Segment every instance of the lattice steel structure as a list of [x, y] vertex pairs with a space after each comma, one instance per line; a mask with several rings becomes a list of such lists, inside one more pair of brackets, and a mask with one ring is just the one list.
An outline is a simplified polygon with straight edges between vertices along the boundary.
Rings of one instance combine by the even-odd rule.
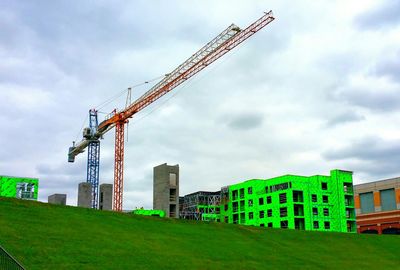
[[201, 191], [193, 193], [183, 196], [180, 200], [180, 207], [181, 211], [180, 214], [180, 218], [184, 219], [201, 220], [203, 219], [203, 215], [215, 214], [219, 214], [220, 210], [219, 206], [221, 202], [221, 192], [214, 192]]
[[98, 206], [99, 180], [100, 158], [100, 139], [96, 136], [96, 132], [98, 125], [97, 111], [93, 109], [89, 111], [89, 128], [84, 131], [84, 135], [89, 141], [88, 147], [87, 168], [87, 182], [91, 184], [92, 188], [92, 200], [91, 207], [97, 210]]

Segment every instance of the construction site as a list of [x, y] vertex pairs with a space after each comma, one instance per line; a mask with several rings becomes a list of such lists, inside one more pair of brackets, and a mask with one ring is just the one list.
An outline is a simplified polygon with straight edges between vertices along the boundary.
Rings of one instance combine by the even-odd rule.
[[[150, 110], [149, 114], [159, 108], [161, 100], [186, 84], [227, 54], [236, 50], [254, 35], [268, 35], [268, 28], [274, 25], [276, 18], [271, 9], [244, 28], [231, 24], [183, 62], [163, 75], [127, 88], [116, 97], [108, 98], [103, 104], [115, 106], [112, 110], [104, 113], [101, 106], [88, 108], [87, 124], [82, 127], [80, 138], [65, 146], [66, 159], [63, 164], [73, 176], [86, 174], [86, 178], [68, 184], [68, 191], [37, 177], [24, 176], [24, 171], [15, 170], [15, 176], [0, 175], [0, 235], [0, 269], [42, 269], [52, 269], [60, 263], [62, 269], [87, 269], [81, 265], [102, 269], [126, 269], [151, 262], [145, 268], [162, 268], [167, 265], [169, 256], [180, 254], [165, 268], [220, 269], [227, 267], [234, 269], [259, 269], [264, 267], [268, 260], [279, 258], [271, 264], [275, 268], [288, 258], [268, 257], [276, 251], [284, 252], [286, 243], [291, 251], [303, 243], [308, 249], [288, 264], [290, 269], [303, 264], [319, 268], [324, 267], [324, 261], [314, 262], [311, 255], [327, 256], [326, 262], [332, 270], [339, 265], [346, 268], [345, 264], [338, 264], [333, 254], [347, 245], [363, 260], [352, 268], [380, 267], [376, 260], [387, 254], [382, 269], [397, 267], [400, 262], [389, 248], [399, 243], [396, 235], [400, 235], [400, 177], [378, 178], [367, 183], [355, 184], [354, 176], [357, 172], [348, 169], [334, 159], [341, 154], [351, 168], [358, 168], [348, 155], [349, 149], [360, 144], [346, 144], [332, 137], [329, 142], [336, 149], [316, 154], [308, 149], [296, 160], [290, 152], [282, 154], [288, 149], [297, 147], [298, 143], [286, 146], [276, 153], [273, 145], [260, 155], [276, 155], [277, 161], [270, 164], [256, 161], [263, 149], [261, 145], [270, 145], [267, 138], [273, 133], [248, 135], [254, 127], [270, 124], [253, 114], [239, 113], [237, 119], [227, 121], [226, 128], [231, 133], [237, 131], [259, 142], [260, 149], [250, 148], [247, 140], [235, 142], [238, 152], [223, 153], [218, 147], [225, 139], [218, 141], [214, 161], [221, 162], [213, 167], [196, 164], [193, 158], [197, 152], [188, 150], [186, 154], [193, 159], [183, 164], [169, 165], [167, 159], [152, 165], [146, 160], [137, 160], [137, 166], [146, 166], [146, 179], [126, 177], [126, 171], [133, 169], [132, 163], [126, 161], [127, 152], [133, 150], [128, 144], [128, 125], [143, 111]], [[32, 229], [18, 223], [26, 218], [28, 224], [42, 228], [48, 246], [53, 246], [61, 255], [58, 259], [50, 249], [37, 246], [32, 252], [19, 249], [17, 231], [24, 235], [32, 234]], [[283, 155], [297, 169], [304, 167], [305, 174], [311, 170], [315, 161], [324, 158], [342, 167], [331, 169], [328, 174], [318, 174], [322, 167], [315, 166], [315, 175], [277, 174], [273, 167], [281, 161]], [[293, 131], [282, 125], [282, 140], [295, 140], [303, 128], [308, 140], [313, 141], [314, 126], [309, 129], [293, 120]], [[114, 264], [102, 259], [95, 260], [87, 252], [100, 244], [94, 235], [105, 240], [109, 248], [100, 251], [99, 259], [111, 256], [108, 250], [115, 250], [117, 258], [125, 258]], [[145, 200], [152, 202], [152, 209], [124, 205], [128, 196], [144, 196], [143, 190], [152, 187], [152, 199], [147, 194]], [[230, 161], [229, 157], [241, 152], [252, 151], [254, 158], [231, 166], [239, 168], [233, 172], [223, 168]], [[194, 184], [191, 179], [194, 171], [199, 170], [198, 180], [204, 175], [199, 171], [217, 168], [214, 179]], [[241, 251], [225, 251], [221, 243], [228, 236], [237, 235], [237, 242], [231, 238], [229, 245], [237, 244]], [[101, 151], [102, 141], [112, 137], [114, 152]], [[276, 105], [279, 112], [291, 119], [292, 105]], [[113, 180], [102, 176], [102, 165], [108, 168], [111, 161], [113, 165]], [[196, 145], [200, 150], [204, 144], [187, 135], [184, 141], [174, 142]], [[385, 245], [389, 249], [370, 256], [361, 248], [375, 249]], [[59, 169], [38, 166], [36, 170], [47, 176]], [[245, 59], [249, 70], [256, 70], [255, 59]], [[42, 181], [47, 199], [45, 204], [40, 203]], [[117, 109], [116, 99], [122, 96], [125, 102], [122, 109]], [[221, 107], [233, 108], [242, 102], [239, 97], [236, 104], [225, 104], [221, 101]], [[259, 262], [252, 254], [256, 251], [267, 256]], [[48, 253], [53, 257], [47, 261], [34, 259]], [[76, 247], [78, 243], [89, 243], [87, 251]], [[252, 76], [241, 74], [236, 80], [251, 80]], [[70, 263], [74, 255], [67, 250], [75, 250], [78, 262]], [[139, 95], [135, 88], [151, 85]], [[206, 259], [187, 258], [197, 252]], [[260, 177], [250, 168], [257, 168], [266, 175]], [[152, 127], [162, 140], [161, 127]], [[131, 259], [125, 253], [127, 248], [136, 255]], [[201, 249], [196, 246], [200, 241], [209, 242]], [[135, 191], [130, 187], [137, 183], [143, 185]], [[246, 111], [252, 111], [252, 104], [245, 104]], [[391, 235], [373, 238], [368, 234]], [[85, 172], [78, 166], [85, 160]], [[148, 250], [159, 259], [146, 255]], [[215, 233], [215, 239], [203, 240]], [[188, 163], [192, 166], [189, 172], [185, 172]], [[226, 256], [236, 259], [228, 263]], [[258, 58], [265, 57], [260, 49]], [[268, 117], [268, 121], [274, 122], [274, 116]], [[249, 264], [244, 268], [240, 260]], [[248, 169], [243, 174], [236, 171]], [[42, 222], [51, 223], [48, 228]], [[141, 143], [134, 140], [135, 147]], [[69, 237], [72, 249], [68, 247]], [[221, 130], [208, 131], [217, 133]], [[71, 198], [72, 193], [78, 196]]]

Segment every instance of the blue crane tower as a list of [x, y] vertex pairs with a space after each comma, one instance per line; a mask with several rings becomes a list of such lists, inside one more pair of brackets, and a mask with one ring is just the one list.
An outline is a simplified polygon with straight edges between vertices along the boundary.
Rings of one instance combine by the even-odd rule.
[[[87, 183], [90, 183], [92, 187], [92, 198], [91, 207], [97, 210], [98, 206], [99, 180], [100, 154], [100, 144], [99, 135], [97, 134], [98, 122], [97, 112], [94, 108], [89, 111], [89, 127], [83, 128], [83, 135], [84, 139], [87, 143], [88, 150], [87, 165]], [[68, 161], [73, 162], [74, 158], [70, 156]]]
[[92, 184], [92, 208], [97, 209], [98, 207], [99, 180], [100, 153], [100, 141], [95, 134], [96, 134], [98, 125], [97, 110], [93, 109], [89, 111], [89, 126], [91, 137], [88, 147], [87, 173], [87, 182]]

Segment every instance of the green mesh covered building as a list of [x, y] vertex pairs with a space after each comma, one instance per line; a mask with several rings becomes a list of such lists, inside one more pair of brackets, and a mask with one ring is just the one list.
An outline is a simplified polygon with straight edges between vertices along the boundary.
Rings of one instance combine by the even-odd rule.
[[[332, 170], [329, 176], [317, 175], [308, 177], [304, 176], [288, 175], [267, 179], [254, 179], [222, 188], [219, 200], [214, 200], [214, 205], [199, 205], [197, 208], [202, 220], [215, 220], [221, 222], [266, 227], [324, 231], [347, 232], [356, 232], [352, 177], [352, 172], [340, 170]], [[206, 211], [213, 208], [217, 211]]]
[[0, 176], [0, 196], [6, 197], [17, 198], [22, 199], [37, 200], [38, 196], [38, 186], [39, 180], [35, 178], [18, 177], [8, 176]]

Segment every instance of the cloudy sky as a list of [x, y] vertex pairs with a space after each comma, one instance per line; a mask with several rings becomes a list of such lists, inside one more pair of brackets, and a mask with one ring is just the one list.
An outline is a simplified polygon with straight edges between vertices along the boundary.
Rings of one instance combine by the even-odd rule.
[[[314, 175], [327, 174], [334, 168], [354, 171], [354, 183], [360, 183], [400, 176], [400, 1], [348, 1], [234, 1], [154, 1], [13, 1], [1, 0], [0, 5], [0, 118], [0, 175], [40, 177], [39, 199], [47, 202], [47, 196], [54, 193], [68, 193], [68, 204], [76, 205], [77, 184], [86, 180], [86, 152], [78, 157], [75, 163], [67, 163], [67, 151], [73, 140], [81, 140], [81, 129], [91, 107], [101, 110], [100, 119], [115, 108], [122, 109], [125, 104], [125, 89], [168, 73], [232, 23], [244, 28], [271, 9], [277, 19], [241, 45], [190, 80], [138, 114], [130, 122], [126, 139], [124, 209], [131, 209], [137, 206], [152, 207], [152, 167], [164, 163], [180, 165], [181, 195], [200, 190], [217, 190], [223, 186], [254, 178], [268, 178], [286, 174]], [[114, 130], [102, 139], [100, 183], [113, 183]], [[133, 88], [133, 98], [137, 97], [152, 85], [146, 85]], [[124, 94], [106, 106], [97, 106], [120, 92]]]

